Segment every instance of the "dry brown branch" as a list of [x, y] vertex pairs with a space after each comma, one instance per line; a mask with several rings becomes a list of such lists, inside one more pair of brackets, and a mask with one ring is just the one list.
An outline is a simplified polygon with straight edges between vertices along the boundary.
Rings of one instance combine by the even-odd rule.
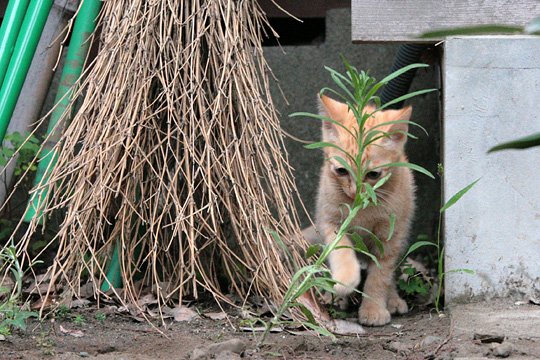
[[[91, 282], [97, 296], [114, 247], [118, 243], [124, 289], [116, 295], [125, 303], [136, 303], [143, 286], [154, 286], [161, 303], [200, 295], [201, 290], [209, 292], [218, 300], [229, 301], [229, 291], [246, 297], [248, 291], [280, 302], [291, 276], [292, 268], [266, 229], [273, 229], [287, 239], [295, 262], [304, 265], [298, 253], [299, 226], [294, 203], [297, 193], [283, 144], [279, 121], [269, 93], [268, 66], [264, 59], [261, 44], [266, 18], [255, 1], [203, 0], [184, 1], [180, 0], [159, 1], [132, 0], [104, 2], [98, 25], [101, 31], [99, 52], [78, 85], [77, 96], [84, 97], [80, 108], [65, 130], [57, 147], [58, 161], [46, 185], [50, 189], [43, 210], [46, 217], [59, 210], [64, 217], [56, 237], [58, 252], [49, 272], [52, 286], [61, 282], [77, 295], [81, 282]], [[33, 222], [18, 246], [21, 253], [27, 252], [30, 236], [39, 229]]]

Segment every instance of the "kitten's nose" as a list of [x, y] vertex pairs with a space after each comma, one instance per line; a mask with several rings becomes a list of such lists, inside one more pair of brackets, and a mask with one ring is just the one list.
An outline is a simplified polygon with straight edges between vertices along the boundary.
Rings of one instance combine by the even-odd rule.
[[347, 192], [347, 196], [354, 200], [356, 193], [356, 185], [357, 184], [353, 183], [349, 186], [349, 188]]

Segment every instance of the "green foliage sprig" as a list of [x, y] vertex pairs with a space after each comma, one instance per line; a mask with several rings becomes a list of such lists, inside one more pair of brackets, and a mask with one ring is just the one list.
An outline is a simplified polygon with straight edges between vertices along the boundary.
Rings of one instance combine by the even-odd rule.
[[[313, 245], [308, 248], [306, 254], [314, 258], [314, 262], [297, 270], [293, 276], [290, 285], [272, 319], [267, 323], [259, 344], [263, 342], [273, 327], [285, 323], [281, 319], [287, 310], [297, 306], [308, 320], [301, 324], [326, 336], [334, 337], [327, 329], [317, 323], [311, 311], [297, 300], [303, 295], [314, 288], [317, 292], [325, 291], [335, 295], [334, 286], [336, 282], [332, 277], [330, 270], [324, 265], [330, 253], [339, 247], [338, 245], [346, 234], [354, 241], [354, 250], [367, 256], [380, 266], [377, 257], [370, 252], [363, 239], [358, 233], [359, 230], [366, 232], [375, 244], [382, 256], [384, 250], [382, 241], [367, 229], [350, 226], [353, 220], [362, 209], [379, 204], [375, 190], [389, 180], [390, 176], [383, 177], [373, 186], [363, 180], [366, 173], [374, 169], [368, 169], [369, 164], [362, 164], [362, 157], [367, 147], [382, 138], [393, 135], [380, 130], [380, 126], [404, 122], [420, 127], [414, 122], [403, 120], [392, 121], [369, 129], [365, 127], [366, 121], [375, 113], [383, 110], [393, 104], [401, 102], [416, 96], [436, 91], [436, 88], [417, 91], [404, 95], [382, 105], [378, 93], [381, 88], [393, 79], [410, 70], [429, 66], [424, 64], [413, 64], [396, 71], [378, 82], [365, 71], [359, 71], [342, 56], [342, 61], [346, 69], [345, 73], [341, 73], [329, 67], [325, 67], [339, 91], [328, 87], [322, 89], [320, 94], [331, 93], [347, 104], [349, 109], [354, 115], [358, 125], [358, 132], [354, 133], [338, 122], [326, 116], [304, 112], [292, 113], [291, 117], [305, 117], [328, 122], [342, 128], [355, 138], [358, 146], [358, 151], [356, 156], [349, 153], [335, 144], [321, 141], [306, 145], [307, 149], [318, 149], [326, 147], [338, 148], [343, 155], [334, 158], [347, 169], [356, 182], [356, 192], [352, 205], [344, 203], [346, 217], [339, 228], [333, 241], [327, 245]], [[418, 165], [402, 162], [385, 164], [384, 167], [401, 166], [420, 172], [432, 178], [435, 178], [429, 171]], [[285, 254], [289, 253], [277, 232], [269, 231], [275, 240], [283, 246]], [[392, 237], [395, 216], [391, 215], [389, 219], [391, 231], [388, 235], [388, 240]], [[370, 113], [364, 111], [369, 104], [375, 104], [375, 110]], [[356, 172], [349, 164], [345, 157], [355, 164]], [[406, 136], [415, 137], [406, 132]], [[315, 256], [320, 249], [320, 254]]]

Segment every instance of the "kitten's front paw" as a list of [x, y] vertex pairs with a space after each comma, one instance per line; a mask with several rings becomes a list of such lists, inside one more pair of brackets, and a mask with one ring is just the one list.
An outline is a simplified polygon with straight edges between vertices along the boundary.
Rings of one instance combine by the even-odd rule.
[[364, 325], [369, 326], [381, 326], [389, 323], [391, 319], [390, 313], [387, 309], [376, 303], [367, 299], [363, 299], [361, 306], [359, 310], [359, 322]]
[[351, 294], [357, 287], [360, 283], [361, 279], [360, 267], [359, 266], [346, 269], [341, 269], [332, 275], [333, 279], [338, 282], [334, 285], [334, 289], [338, 297], [345, 297]]
[[394, 297], [392, 297], [388, 299], [388, 303], [387, 308], [391, 315], [392, 314], [404, 314], [408, 312], [408, 306], [406, 302], [398, 296]]

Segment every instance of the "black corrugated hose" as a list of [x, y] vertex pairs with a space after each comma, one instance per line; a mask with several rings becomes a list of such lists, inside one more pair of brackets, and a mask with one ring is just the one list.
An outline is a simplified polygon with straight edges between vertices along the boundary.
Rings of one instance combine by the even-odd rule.
[[[390, 81], [383, 89], [381, 96], [381, 103], [384, 104], [408, 93], [411, 84], [416, 72], [415, 68]], [[416, 44], [404, 44], [399, 47], [391, 72], [396, 71], [408, 65], [419, 62], [420, 57], [423, 51], [427, 49], [428, 45]], [[391, 109], [399, 109], [403, 107], [403, 102], [400, 102], [387, 107]]]

